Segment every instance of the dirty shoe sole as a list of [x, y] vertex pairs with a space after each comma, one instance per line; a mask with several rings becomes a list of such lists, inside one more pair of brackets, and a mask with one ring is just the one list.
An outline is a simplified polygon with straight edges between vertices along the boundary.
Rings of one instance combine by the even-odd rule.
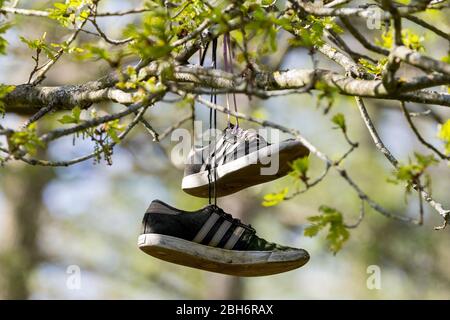
[[152, 233], [154, 234], [142, 234], [138, 240], [138, 245], [141, 250], [154, 257], [173, 263], [185, 266], [229, 275], [249, 277], [256, 276], [263, 276], [286, 272], [301, 267], [309, 261], [309, 256], [308, 252], [302, 249], [295, 249], [283, 251], [243, 251], [229, 250], [207, 246], [175, 237]]
[[[217, 166], [216, 173], [217, 178], [216, 183], [216, 195], [220, 197], [228, 195], [249, 187], [275, 180], [284, 176], [291, 171], [290, 163], [299, 158], [309, 154], [309, 150], [297, 141], [293, 140], [283, 142], [278, 145], [274, 144], [253, 152], [223, 165]], [[206, 198], [209, 197], [209, 187], [208, 171], [203, 171], [198, 173], [186, 176], [182, 179], [182, 189], [187, 193], [194, 196]], [[276, 152], [279, 156], [278, 169], [275, 174], [267, 174], [263, 175], [261, 170], [270, 168], [271, 163], [267, 163]], [[214, 181], [212, 176], [211, 183]]]

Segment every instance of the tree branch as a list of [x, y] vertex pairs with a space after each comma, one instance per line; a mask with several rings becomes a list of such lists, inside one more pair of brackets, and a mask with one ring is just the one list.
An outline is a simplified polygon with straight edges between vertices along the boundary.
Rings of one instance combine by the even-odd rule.
[[[381, 80], [358, 80], [330, 71], [320, 69], [316, 70], [308, 69], [292, 69], [292, 70], [256, 73], [254, 87], [263, 91], [270, 90], [274, 91], [308, 88], [315, 88], [318, 83], [324, 84], [341, 94], [382, 99], [389, 99], [440, 105], [450, 107], [450, 94], [421, 90], [410, 93], [404, 91], [415, 90], [419, 88], [433, 87], [439, 84], [450, 84], [448, 76], [437, 75], [415, 78], [411, 80], [399, 80], [402, 92], [388, 93]], [[12, 107], [16, 110], [35, 110], [51, 105], [57, 110], [69, 110], [77, 106], [87, 108], [94, 103], [111, 101], [127, 105], [135, 102], [136, 94], [122, 91], [113, 87], [118, 80], [117, 73], [99, 80], [76, 86], [46, 87], [27, 85], [19, 85], [1, 101], [5, 103], [7, 113]], [[245, 78], [219, 70], [213, 70], [196, 66], [176, 66], [172, 76], [167, 79], [179, 83], [190, 83], [207, 88], [226, 89], [226, 92], [243, 92], [251, 93], [249, 84]], [[158, 76], [158, 68], [156, 64], [152, 64], [142, 69], [149, 76]]]
[[[362, 99], [358, 97], [355, 97], [362, 118], [376, 146], [385, 156], [393, 166], [397, 169], [399, 164], [398, 161], [386, 147], [379, 136], [371, 119], [369, 115]], [[442, 217], [447, 222], [450, 218], [450, 211], [443, 208], [442, 204], [435, 201], [428, 193], [414, 183], [413, 188], [418, 191], [423, 199], [430, 204], [430, 206], [436, 210]]]
[[400, 104], [403, 114], [405, 117], [411, 129], [414, 133], [417, 138], [422, 144], [435, 153], [442, 159], [445, 160], [450, 160], [450, 156], [447, 156], [441, 152], [435, 147], [426, 141], [419, 132], [417, 128], [414, 124], [411, 118], [410, 114], [406, 108], [405, 104], [406, 103], [402, 102]]
[[408, 48], [404, 46], [399, 46], [393, 50], [391, 54], [396, 57], [409, 64], [424, 70], [434, 72], [440, 72], [450, 77], [450, 64], [440, 61], [434, 59], [420, 54], [419, 53]]

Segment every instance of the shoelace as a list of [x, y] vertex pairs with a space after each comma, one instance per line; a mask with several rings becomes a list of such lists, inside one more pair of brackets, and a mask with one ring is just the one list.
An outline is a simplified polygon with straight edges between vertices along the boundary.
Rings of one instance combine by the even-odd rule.
[[245, 130], [237, 126], [233, 126], [235, 127], [227, 128], [226, 133], [248, 141], [255, 139], [258, 140], [263, 140], [263, 138], [257, 133], [253, 130]]
[[230, 221], [234, 224], [241, 226], [252, 232], [254, 235], [256, 232], [256, 230], [249, 224], [247, 225], [243, 223], [240, 219], [236, 218], [234, 218], [231, 214], [227, 213], [222, 209], [219, 207], [215, 205], [211, 205], [209, 209], [213, 211], [211, 212], [215, 212], [222, 216], [229, 221]]

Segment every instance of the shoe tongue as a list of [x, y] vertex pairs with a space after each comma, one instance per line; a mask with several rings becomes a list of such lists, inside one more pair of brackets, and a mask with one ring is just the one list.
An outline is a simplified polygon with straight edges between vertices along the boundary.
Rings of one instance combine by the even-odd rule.
[[218, 206], [213, 204], [210, 204], [208, 205], [203, 209], [211, 213], [215, 212], [216, 213], [220, 215], [222, 214], [223, 210], [219, 207]]
[[218, 207], [216, 205], [212, 204], [208, 204], [204, 209], [206, 209], [212, 211], [217, 211]]
[[233, 219], [237, 222], [242, 226], [250, 230], [253, 229], [248, 225], [243, 224], [240, 220], [235, 218], [230, 214], [226, 212], [222, 209], [216, 205], [210, 204], [204, 208], [206, 210], [212, 213], [212, 212], [216, 212], [218, 214], [223, 216], [227, 216], [228, 218]]
[[237, 131], [236, 127], [237, 128], [234, 124], [230, 123], [223, 131], [224, 134], [235, 134], [236, 130]]
[[257, 139], [261, 141], [266, 142], [266, 141], [261, 135], [257, 134], [256, 130], [245, 130], [239, 127], [232, 124], [231, 124], [226, 128], [224, 130], [224, 135], [228, 137], [235, 137], [239, 139], [245, 140], [246, 139], [250, 141]]

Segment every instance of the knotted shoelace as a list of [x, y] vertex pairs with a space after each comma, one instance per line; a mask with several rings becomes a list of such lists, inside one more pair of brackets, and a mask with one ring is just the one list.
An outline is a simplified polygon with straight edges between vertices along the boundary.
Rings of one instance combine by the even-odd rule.
[[242, 226], [253, 233], [256, 233], [256, 230], [249, 224], [247, 225], [243, 223], [240, 219], [236, 218], [235, 218], [230, 214], [226, 212], [222, 209], [216, 205], [210, 205], [209, 208], [212, 211], [210, 212], [215, 212], [222, 216], [229, 221], [236, 225]]

